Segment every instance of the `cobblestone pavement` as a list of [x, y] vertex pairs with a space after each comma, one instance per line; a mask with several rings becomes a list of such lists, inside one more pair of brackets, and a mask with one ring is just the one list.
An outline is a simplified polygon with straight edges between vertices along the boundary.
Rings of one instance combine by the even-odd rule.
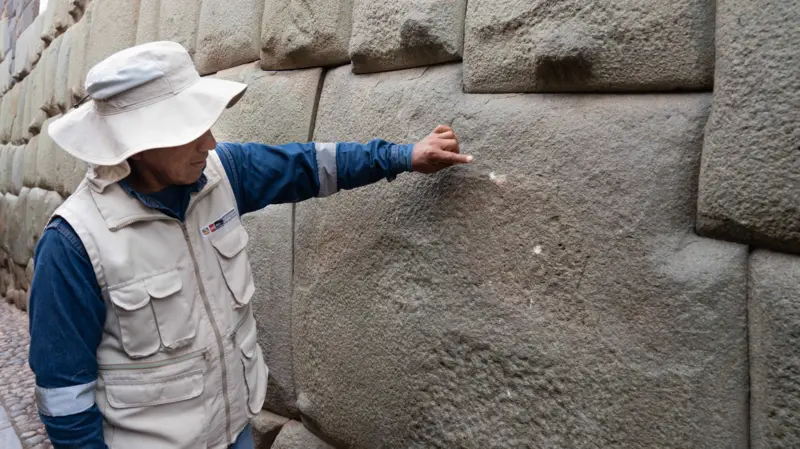
[[0, 298], [0, 404], [4, 409], [10, 424], [21, 441], [21, 447], [27, 449], [52, 449], [52, 445], [46, 436], [45, 429], [39, 418], [34, 401], [34, 378], [27, 362], [29, 341], [28, 330], [28, 318], [26, 313], [21, 311]]

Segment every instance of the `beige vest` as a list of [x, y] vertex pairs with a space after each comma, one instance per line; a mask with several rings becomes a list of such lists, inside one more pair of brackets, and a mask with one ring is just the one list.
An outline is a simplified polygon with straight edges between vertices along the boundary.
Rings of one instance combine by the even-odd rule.
[[250, 303], [255, 290], [246, 248], [248, 235], [240, 221], [233, 192], [216, 152], [210, 152], [205, 172], [208, 182], [200, 192], [192, 195], [184, 224], [144, 205], [114, 183], [99, 188], [87, 179], [53, 215], [63, 217], [79, 235], [92, 262], [107, 309], [104, 331], [97, 353], [99, 368], [96, 402], [103, 415], [105, 440], [110, 449], [226, 448], [265, 403], [268, 370], [256, 338], [256, 326]]

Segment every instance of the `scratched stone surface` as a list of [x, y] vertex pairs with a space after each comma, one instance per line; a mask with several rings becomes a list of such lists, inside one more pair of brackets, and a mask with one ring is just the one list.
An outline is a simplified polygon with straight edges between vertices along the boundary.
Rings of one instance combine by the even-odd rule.
[[372, 75], [353, 75], [347, 66], [328, 73], [319, 106], [315, 140], [367, 140], [376, 135], [400, 143], [421, 139], [438, 123], [451, 124], [477, 163], [428, 177], [415, 174], [297, 206], [293, 330], [295, 380], [299, 409], [308, 423], [342, 447], [619, 447], [746, 447], [747, 436], [746, 246], [698, 238], [692, 231], [704, 119], [710, 110], [710, 95], [616, 96], [468, 95], [461, 93], [458, 64]]

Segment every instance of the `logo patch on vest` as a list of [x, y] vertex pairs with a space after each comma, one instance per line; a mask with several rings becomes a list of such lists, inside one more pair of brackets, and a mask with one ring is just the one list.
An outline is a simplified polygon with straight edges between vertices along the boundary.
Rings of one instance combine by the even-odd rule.
[[214, 233], [218, 232], [236, 218], [237, 216], [235, 209], [231, 209], [221, 217], [212, 223], [200, 228], [201, 234], [205, 237], [211, 237]]

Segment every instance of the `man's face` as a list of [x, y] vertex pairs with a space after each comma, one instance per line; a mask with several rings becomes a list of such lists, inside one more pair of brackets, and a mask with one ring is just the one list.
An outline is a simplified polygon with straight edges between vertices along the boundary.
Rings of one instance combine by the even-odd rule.
[[216, 141], [210, 130], [199, 138], [187, 144], [175, 147], [160, 148], [148, 150], [131, 157], [134, 163], [138, 178], [148, 184], [147, 190], [157, 191], [171, 185], [184, 185], [193, 183], [199, 179], [205, 167], [208, 153], [216, 147]]

